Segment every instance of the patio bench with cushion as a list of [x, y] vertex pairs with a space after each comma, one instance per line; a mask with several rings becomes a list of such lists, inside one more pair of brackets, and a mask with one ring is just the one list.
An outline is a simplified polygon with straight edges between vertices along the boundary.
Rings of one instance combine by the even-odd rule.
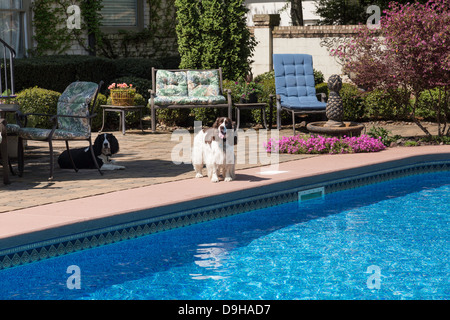
[[166, 108], [170, 109], [189, 108], [228, 108], [228, 116], [231, 120], [232, 110], [232, 103], [230, 89], [224, 95], [221, 68], [205, 70], [177, 69], [171, 69], [169, 70], [152, 68], [152, 89], [149, 90], [150, 94], [149, 105], [151, 110], [152, 132], [156, 132], [156, 110]]

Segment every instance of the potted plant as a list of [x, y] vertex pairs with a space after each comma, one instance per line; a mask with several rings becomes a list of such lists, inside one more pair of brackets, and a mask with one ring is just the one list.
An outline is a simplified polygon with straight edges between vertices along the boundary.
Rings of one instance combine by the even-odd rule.
[[110, 94], [112, 102], [113, 105], [122, 106], [130, 106], [134, 105], [134, 97], [136, 93], [136, 89], [134, 88], [132, 84], [121, 83], [121, 84], [112, 83], [108, 88], [110, 90]]
[[254, 81], [246, 81], [243, 79], [241, 79], [235, 82], [235, 91], [239, 98], [239, 103], [256, 103], [258, 99], [258, 96], [263, 90], [262, 86], [258, 83]]

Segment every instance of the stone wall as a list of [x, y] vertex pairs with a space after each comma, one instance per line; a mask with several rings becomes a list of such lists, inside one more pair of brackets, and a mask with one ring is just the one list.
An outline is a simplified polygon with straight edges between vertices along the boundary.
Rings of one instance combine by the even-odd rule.
[[252, 72], [254, 76], [269, 71], [273, 70], [272, 54], [296, 53], [311, 54], [313, 58], [314, 69], [323, 72], [326, 81], [333, 74], [342, 74], [341, 66], [335, 58], [330, 56], [328, 50], [328, 46], [338, 41], [343, 37], [348, 37], [355, 33], [355, 26], [278, 26], [279, 19], [279, 15], [275, 14], [271, 15], [253, 15], [254, 24], [253, 33], [258, 43], [254, 53], [252, 68]]

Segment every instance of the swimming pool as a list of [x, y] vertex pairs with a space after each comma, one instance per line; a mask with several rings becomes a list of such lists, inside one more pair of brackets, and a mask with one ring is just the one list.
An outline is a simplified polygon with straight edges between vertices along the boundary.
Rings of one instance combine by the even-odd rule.
[[450, 210], [450, 172], [427, 173], [329, 194], [324, 197], [299, 203], [295, 202], [167, 231], [0, 271], [0, 299], [287, 299], [449, 299], [448, 227]]

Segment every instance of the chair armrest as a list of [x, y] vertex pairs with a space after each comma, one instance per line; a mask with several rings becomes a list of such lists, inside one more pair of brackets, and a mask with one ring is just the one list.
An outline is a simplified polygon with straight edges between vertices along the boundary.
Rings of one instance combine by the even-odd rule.
[[35, 113], [22, 113], [19, 109], [15, 114], [16, 123], [21, 127], [26, 127], [28, 120], [28, 116], [39, 116], [50, 117], [50, 118], [54, 116], [53, 114]]
[[230, 89], [225, 89], [224, 92], [225, 92], [227, 96], [227, 100], [230, 101], [232, 100], [232, 95], [231, 97], [232, 90]]
[[320, 100], [322, 102], [326, 102], [326, 94], [322, 92], [320, 93], [316, 93], [316, 95]]
[[54, 114], [50, 114], [38, 113], [22, 113], [23, 118], [24, 117], [27, 117], [31, 115], [42, 116], [50, 117], [54, 116]]
[[91, 118], [96, 116], [97, 114], [98, 113], [94, 113], [91, 115], [65, 115], [57, 114], [52, 116], [58, 118], [58, 117], [75, 118]]
[[50, 120], [56, 123], [58, 118], [62, 117], [67, 118], [81, 118], [90, 119], [96, 116], [98, 114], [94, 113], [91, 115], [86, 115], [82, 116], [78, 115], [53, 115]]

